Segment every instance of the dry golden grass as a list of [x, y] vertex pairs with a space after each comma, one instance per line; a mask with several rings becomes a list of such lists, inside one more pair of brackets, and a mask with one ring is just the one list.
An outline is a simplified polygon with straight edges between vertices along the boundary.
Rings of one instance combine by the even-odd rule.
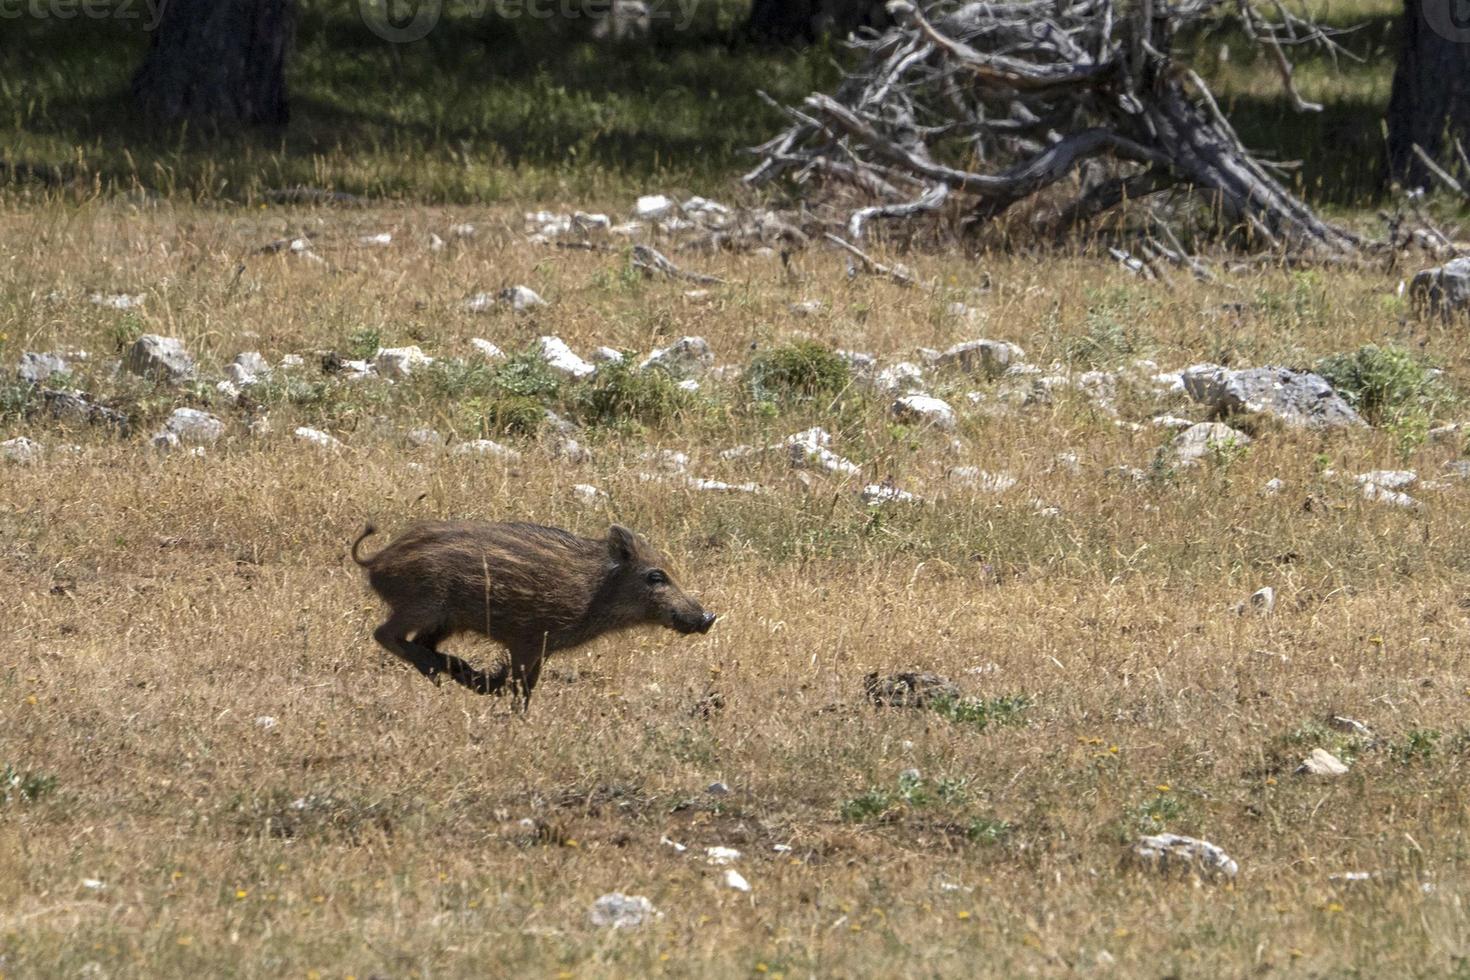
[[[0, 764], [56, 777], [53, 792], [0, 806], [0, 972], [7, 976], [804, 976], [1016, 974], [1426, 976], [1463, 972], [1470, 947], [1462, 864], [1467, 826], [1467, 490], [1451, 482], [1410, 513], [1360, 500], [1348, 474], [1405, 461], [1394, 434], [1291, 435], [1262, 424], [1250, 453], [1136, 487], [1104, 475], [1115, 464], [1148, 468], [1164, 433], [1123, 428], [1078, 396], [995, 419], [965, 408], [957, 440], [889, 424], [882, 399], [764, 414], [742, 408], [738, 389], [709, 385], [709, 405], [647, 433], [589, 433], [593, 463], [555, 463], [530, 440], [518, 465], [407, 452], [396, 434], [419, 423], [461, 432], [450, 399], [362, 393], [272, 410], [273, 435], [253, 437], [230, 408], [228, 437], [204, 458], [159, 457], [139, 444], [13, 419], [0, 436], [29, 435], [53, 448], [41, 464], [0, 468], [0, 616], [10, 635], [0, 675]], [[21, 350], [82, 346], [105, 358], [119, 329], [177, 334], [214, 370], [242, 349], [306, 353], [367, 329], [438, 355], [462, 354], [471, 335], [514, 349], [539, 334], [637, 349], [684, 334], [704, 334], [725, 363], [745, 363], [748, 347], [804, 334], [894, 360], [979, 335], [1015, 341], [1045, 365], [1102, 318], [1126, 325], [1163, 368], [1209, 359], [1301, 363], [1372, 340], [1424, 349], [1457, 385], [1470, 378], [1459, 334], [1403, 317], [1390, 272], [1229, 274], [1217, 285], [1149, 286], [1091, 258], [904, 255], [932, 290], [845, 279], [833, 254], [808, 252], [788, 279], [778, 262], [738, 256], [689, 261], [729, 279], [708, 304], [687, 302], [679, 285], [627, 281], [618, 256], [525, 247], [514, 214], [385, 210], [256, 214], [93, 205], [1, 211], [0, 320], [7, 369]], [[595, 533], [617, 518], [667, 549], [721, 620], [707, 638], [636, 632], [553, 659], [528, 719], [513, 718], [505, 702], [427, 684], [371, 644], [378, 609], [345, 550], [366, 517], [390, 531], [418, 516], [530, 519]], [[1026, 696], [1018, 722], [979, 726], [863, 702], [863, 674], [912, 668], [948, 673], [975, 697]], [[1233, 885], [1200, 885], [1120, 868], [1123, 842], [1150, 828], [1197, 835], [1223, 846], [1242, 866]], [[865, 464], [861, 479], [792, 474], [780, 458], [720, 462], [717, 450], [798, 430], [817, 420], [834, 429], [836, 450]], [[689, 450], [699, 476], [762, 482], [770, 494], [728, 497], [640, 479], [636, 453], [651, 446]], [[609, 932], [587, 924], [592, 899], [614, 889], [649, 896], [664, 917], [640, 930]], [[463, 296], [522, 281], [553, 303], [532, 318], [463, 313]], [[307, 227], [329, 268], [242, 255], [271, 236]], [[1020, 484], [1001, 496], [957, 489], [943, 474], [959, 463], [1014, 472]], [[1349, 775], [1330, 782], [1291, 774], [1316, 745], [1357, 755]], [[928, 503], [869, 511], [854, 491], [889, 474]], [[726, 889], [701, 849], [736, 846], [751, 894]], [[348, 445], [333, 455], [291, 442], [294, 424], [327, 426]], [[1278, 590], [1274, 617], [1237, 617], [1229, 608], [1262, 584]], [[436, 256], [427, 233], [468, 218], [481, 236]], [[136, 318], [86, 303], [92, 290], [147, 293]], [[1325, 726], [1335, 713], [1364, 720], [1383, 741], [1370, 749]], [[1433, 477], [1457, 446], [1408, 446], [1407, 465]], [[145, 423], [162, 416], [182, 395], [129, 394]], [[897, 800], [900, 771], [920, 769], [929, 800]], [[571, 492], [577, 482], [602, 486], [611, 501], [589, 510]], [[950, 299], [971, 301], [984, 319], [967, 325], [943, 312]], [[358, 233], [395, 230], [387, 250], [355, 248]], [[1171, 406], [1122, 398], [1125, 421]], [[799, 319], [786, 306], [815, 297], [827, 312]], [[1372, 883], [1333, 884], [1330, 874], [1380, 871]], [[495, 652], [463, 641], [455, 649], [483, 662]], [[715, 691], [725, 705], [705, 718], [696, 706]], [[1054, 465], [1064, 450], [1079, 454], [1078, 474]]]

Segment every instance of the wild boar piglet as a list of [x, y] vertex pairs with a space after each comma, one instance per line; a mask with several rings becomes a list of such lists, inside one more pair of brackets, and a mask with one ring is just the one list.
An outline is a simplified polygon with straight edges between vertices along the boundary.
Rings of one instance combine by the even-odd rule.
[[[610, 526], [606, 538], [585, 538], [557, 528], [527, 523], [424, 522], [413, 525], [372, 557], [360, 557], [360, 545], [376, 529], [369, 523], [351, 546], [352, 559], [365, 569], [370, 586], [390, 607], [390, 616], [373, 634], [378, 643], [438, 683], [443, 675], [481, 694], [499, 693], [509, 679], [518, 707], [527, 707], [546, 654], [574, 647], [602, 635], [642, 624], [658, 624], [685, 634], [707, 632], [717, 618], [674, 582], [667, 558], [637, 534], [619, 525]], [[438, 645], [458, 633], [479, 633], [507, 647], [509, 661], [492, 671], [479, 671], [458, 657], [438, 651]]]

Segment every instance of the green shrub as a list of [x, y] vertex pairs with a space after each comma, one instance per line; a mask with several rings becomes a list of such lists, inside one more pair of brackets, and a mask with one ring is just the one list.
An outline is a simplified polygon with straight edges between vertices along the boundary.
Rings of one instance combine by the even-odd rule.
[[381, 339], [380, 332], [374, 328], [364, 328], [353, 333], [347, 338], [344, 347], [348, 358], [360, 360], [370, 360], [376, 357], [377, 353], [381, 348]]
[[636, 423], [655, 425], [669, 421], [692, 404], [693, 399], [669, 374], [661, 370], [640, 370], [626, 357], [623, 361], [606, 364], [576, 388], [571, 397], [573, 410], [584, 423], [615, 426]]
[[7, 804], [25, 802], [34, 802], [54, 791], [58, 782], [54, 775], [31, 771], [18, 770], [13, 765], [7, 764], [0, 771], [0, 803]]
[[936, 698], [930, 704], [931, 710], [952, 723], [968, 725], [982, 732], [992, 724], [1020, 724], [1024, 722], [1023, 714], [1033, 703], [1024, 694], [991, 698]]
[[461, 403], [459, 411], [459, 416], [482, 436], [501, 434], [534, 435], [546, 421], [546, 408], [534, 398], [511, 394], [497, 394], [487, 397], [473, 398]]
[[770, 348], [757, 354], [752, 361], [746, 376], [752, 394], [759, 401], [782, 399], [801, 399], [835, 395], [847, 388], [851, 382], [851, 371], [847, 362], [836, 352], [814, 341], [797, 341], [792, 344]]
[[1108, 310], [1096, 310], [1088, 312], [1087, 329], [1084, 334], [1067, 339], [1064, 350], [1067, 360], [1075, 364], [1095, 369], [1116, 363], [1139, 352], [1140, 344], [1135, 329], [1122, 322]]
[[496, 389], [496, 374], [494, 366], [482, 360], [466, 360], [450, 358], [436, 360], [425, 368], [415, 371], [410, 378], [409, 385], [435, 398], [451, 400], [490, 396]]
[[531, 349], [511, 356], [494, 367], [492, 374], [493, 389], [498, 393], [536, 399], [547, 400], [555, 397], [561, 389], [561, 380], [552, 370], [539, 350]]
[[1337, 392], [1374, 425], [1399, 422], [1418, 416], [1428, 420], [1439, 405], [1450, 400], [1450, 392], [1437, 377], [1431, 366], [1409, 351], [1393, 345], [1382, 346], [1367, 344], [1352, 352], [1329, 355], [1318, 361], [1314, 370], [1331, 384]]

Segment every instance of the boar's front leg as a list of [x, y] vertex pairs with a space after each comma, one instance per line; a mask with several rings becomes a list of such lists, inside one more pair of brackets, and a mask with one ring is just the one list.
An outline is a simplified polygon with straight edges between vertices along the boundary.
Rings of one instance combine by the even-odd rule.
[[534, 646], [520, 646], [510, 649], [510, 678], [513, 694], [513, 709], [519, 712], [528, 711], [531, 694], [539, 678], [544, 659], [543, 647], [539, 644]]

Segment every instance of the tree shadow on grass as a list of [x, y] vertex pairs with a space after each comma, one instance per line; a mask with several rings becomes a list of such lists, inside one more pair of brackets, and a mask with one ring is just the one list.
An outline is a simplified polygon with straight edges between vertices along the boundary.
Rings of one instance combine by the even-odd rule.
[[[725, 181], [744, 161], [742, 148], [767, 139], [780, 117], [756, 95], [761, 88], [790, 101], [836, 80], [824, 50], [774, 51], [735, 42], [727, 26], [710, 17], [681, 32], [659, 24], [647, 42], [598, 42], [582, 23], [512, 21], [492, 16], [449, 18], [420, 42], [392, 45], [373, 34], [359, 18], [313, 5], [302, 11], [288, 73], [293, 119], [283, 128], [242, 132], [196, 127], [157, 129], [138, 115], [128, 94], [128, 81], [147, 48], [140, 24], [114, 20], [21, 22], [0, 47], [0, 113], [0, 138], [11, 120], [11, 176], [31, 170], [199, 195], [245, 194], [285, 183], [331, 183], [338, 189], [371, 193], [407, 193], [428, 199], [495, 196], [503, 183], [492, 176], [444, 178], [453, 165], [605, 172], [632, 179], [677, 174], [691, 180]], [[414, 187], [414, 163], [422, 159], [439, 172], [440, 186]]]

